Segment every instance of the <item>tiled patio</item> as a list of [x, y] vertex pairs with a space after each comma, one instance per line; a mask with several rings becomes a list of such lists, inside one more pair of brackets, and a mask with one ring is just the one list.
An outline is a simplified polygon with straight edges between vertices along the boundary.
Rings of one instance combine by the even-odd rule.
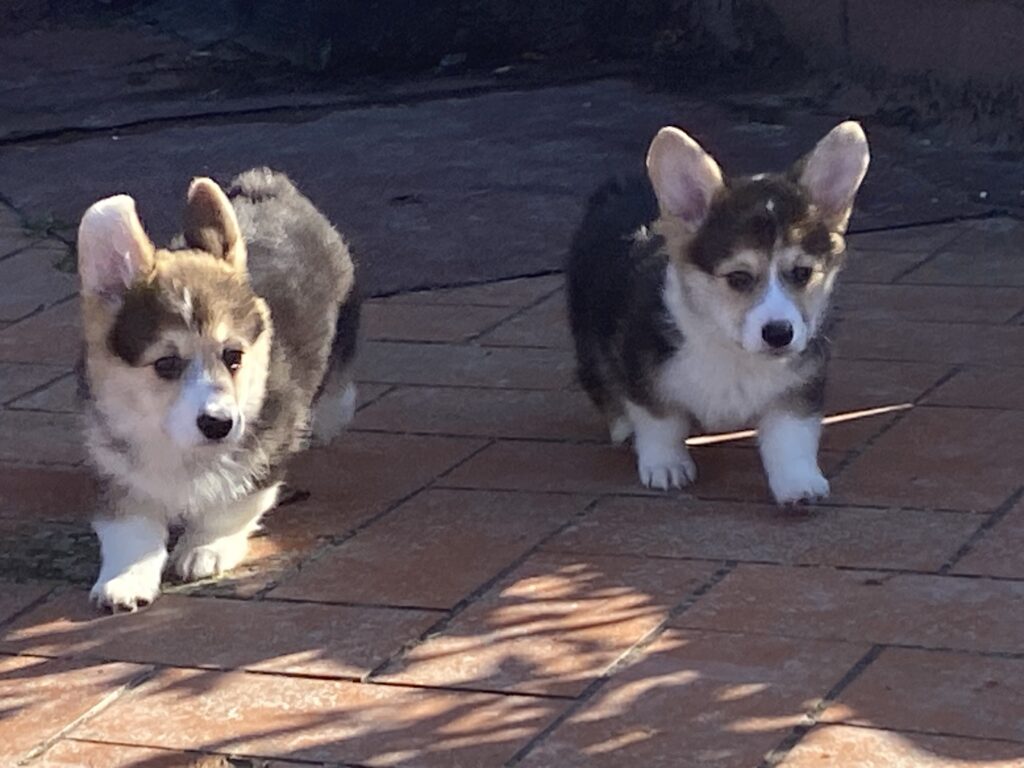
[[575, 386], [558, 275], [395, 296], [368, 304], [360, 372], [362, 405], [351, 431], [336, 446], [304, 455], [293, 471], [293, 484], [310, 495], [272, 513], [247, 565], [217, 583], [169, 587], [156, 605], [137, 614], [98, 618], [85, 597], [98, 557], [88, 525], [93, 489], [82, 463], [71, 370], [78, 347], [75, 276], [53, 269], [68, 249], [58, 241], [33, 235], [0, 215], [0, 590], [0, 765], [43, 766], [459, 766], [743, 768], [1024, 767], [1024, 226], [1005, 218], [857, 235], [839, 296], [829, 413], [850, 417], [828, 427], [821, 456], [835, 493], [820, 507], [781, 512], [771, 505], [752, 440], [705, 441], [693, 449], [702, 476], [693, 490], [664, 496], [638, 487], [629, 451], [605, 444], [603, 427]]

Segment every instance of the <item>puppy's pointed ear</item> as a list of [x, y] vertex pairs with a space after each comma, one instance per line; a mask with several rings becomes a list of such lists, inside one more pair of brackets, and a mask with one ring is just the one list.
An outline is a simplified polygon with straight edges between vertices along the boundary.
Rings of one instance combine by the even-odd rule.
[[204, 251], [226, 262], [236, 270], [244, 271], [246, 267], [246, 248], [233, 207], [222, 189], [210, 178], [195, 178], [189, 186], [184, 217], [184, 238], [189, 247]]
[[99, 200], [87, 210], [80, 223], [77, 242], [78, 264], [82, 293], [97, 295], [109, 301], [119, 301], [130, 286], [147, 275], [153, 268], [154, 246], [146, 234], [138, 217], [134, 200], [125, 194]]
[[835, 232], [845, 232], [857, 193], [869, 166], [870, 156], [866, 134], [856, 121], [848, 121], [839, 125], [826, 135], [809, 154], [796, 166], [796, 177], [828, 224]]
[[721, 170], [713, 158], [694, 140], [679, 128], [665, 127], [660, 130], [651, 143], [647, 157], [647, 169], [663, 216], [676, 218], [692, 229], [698, 228], [708, 216], [714, 195], [721, 189], [724, 183]]

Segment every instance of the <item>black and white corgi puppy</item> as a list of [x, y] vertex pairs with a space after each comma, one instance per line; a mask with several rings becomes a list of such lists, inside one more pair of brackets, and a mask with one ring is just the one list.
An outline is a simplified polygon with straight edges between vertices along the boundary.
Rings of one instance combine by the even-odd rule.
[[246, 555], [249, 535], [276, 501], [286, 459], [305, 445], [311, 423], [317, 437], [327, 440], [339, 433], [354, 411], [355, 393], [350, 373], [360, 315], [354, 268], [346, 243], [325, 218], [282, 174], [259, 168], [235, 178], [227, 194], [211, 179], [195, 179], [188, 190], [183, 237], [169, 249], [156, 248], [143, 230], [132, 198], [122, 194], [96, 202], [83, 216], [77, 239], [85, 345], [82, 374], [88, 453], [105, 486], [106, 503], [93, 524], [101, 544], [102, 566], [91, 597], [104, 608], [133, 610], [159, 595], [170, 524], [184, 527], [171, 558], [176, 574], [185, 581], [210, 577], [237, 566]]
[[857, 192], [869, 166], [868, 140], [857, 122], [843, 122], [786, 173], [727, 178], [705, 149], [677, 127], [661, 128], [646, 155], [648, 178], [610, 182], [594, 193], [573, 243], [567, 267], [568, 304], [581, 384], [607, 420], [613, 442], [632, 438], [642, 484], [665, 490], [694, 482], [697, 472], [684, 441], [695, 429], [724, 430], [757, 425], [762, 460], [774, 499], [783, 504], [827, 496], [830, 487], [817, 462], [829, 342], [821, 333], [831, 293], [845, 254], [844, 236]]

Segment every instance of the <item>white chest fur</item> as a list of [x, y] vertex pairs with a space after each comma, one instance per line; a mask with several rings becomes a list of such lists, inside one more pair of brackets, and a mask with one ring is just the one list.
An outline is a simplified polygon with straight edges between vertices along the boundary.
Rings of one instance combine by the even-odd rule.
[[670, 270], [666, 284], [666, 303], [671, 314], [683, 333], [685, 340], [680, 350], [664, 363], [656, 378], [657, 394], [667, 404], [684, 410], [697, 419], [705, 429], [724, 430], [750, 426], [788, 391], [799, 385], [801, 378], [784, 360], [749, 353], [694, 315], [683, 305], [674, 273]]
[[[129, 492], [136, 503], [141, 503], [160, 511], [168, 520], [192, 517], [235, 500], [251, 491], [253, 467], [260, 468], [255, 460], [246, 466], [239, 464], [230, 453], [214, 453], [201, 457], [186, 457], [157, 435], [150, 441], [130, 440], [130, 452], [111, 449], [108, 438], [95, 419], [88, 419], [86, 437], [92, 460], [101, 474], [112, 478], [123, 488]], [[122, 434], [121, 438], [127, 445], [128, 441]]]

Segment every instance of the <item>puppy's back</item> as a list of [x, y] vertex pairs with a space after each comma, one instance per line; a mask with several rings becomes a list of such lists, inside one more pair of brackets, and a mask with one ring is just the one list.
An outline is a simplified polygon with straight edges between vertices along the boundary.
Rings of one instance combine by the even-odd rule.
[[[276, 345], [283, 349], [289, 360], [293, 382], [311, 394], [319, 388], [337, 336], [354, 337], [353, 325], [358, 317], [354, 267], [347, 244], [326, 218], [292, 183], [285, 174], [258, 167], [235, 178], [228, 191], [248, 248], [248, 267], [255, 291], [270, 305]], [[334, 353], [349, 356], [352, 351], [334, 349]], [[339, 313], [344, 322], [345, 329], [339, 327]]]
[[630, 388], [626, 379], [640, 375], [641, 371], [633, 371], [642, 361], [633, 356], [646, 354], [650, 345], [663, 346], [661, 292], [666, 262], [660, 237], [651, 234], [646, 228], [658, 218], [658, 205], [649, 182], [644, 176], [631, 179], [609, 181], [598, 189], [590, 198], [582, 221], [574, 237], [566, 270], [570, 322], [576, 346], [579, 380], [598, 407], [607, 412], [613, 409], [614, 392]]

